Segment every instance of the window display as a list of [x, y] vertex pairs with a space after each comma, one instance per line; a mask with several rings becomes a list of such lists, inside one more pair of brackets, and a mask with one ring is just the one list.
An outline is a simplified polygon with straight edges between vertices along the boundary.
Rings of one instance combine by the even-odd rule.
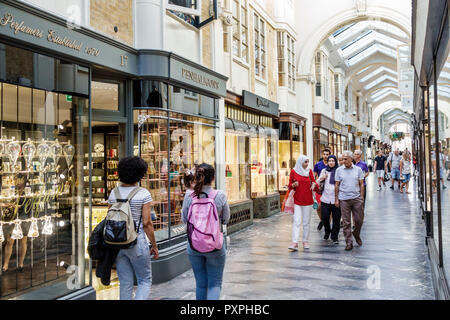
[[266, 132], [263, 127], [252, 127], [250, 132], [251, 132], [250, 140], [251, 160], [251, 194], [252, 198], [259, 197], [267, 195], [266, 182], [267, 167], [266, 150], [266, 138], [267, 140]]
[[226, 169], [225, 173], [226, 179], [226, 189], [229, 203], [232, 204], [240, 201], [249, 200], [250, 198], [250, 190], [249, 185], [250, 181], [249, 166], [249, 150], [250, 146], [248, 133], [235, 130], [231, 130], [227, 129], [225, 133], [225, 146], [226, 154], [225, 152]]
[[267, 158], [267, 195], [273, 194], [278, 192], [278, 132], [274, 129], [266, 128], [267, 136], [266, 144], [267, 144], [266, 152]]
[[[1, 168], [0, 175], [0, 241], [1, 245], [0, 258], [2, 269], [0, 275], [0, 297], [13, 297], [20, 294], [25, 290], [38, 285], [46, 286], [46, 298], [50, 299], [72, 291], [65, 287], [57, 284], [66, 282], [68, 275], [62, 266], [77, 265], [81, 288], [86, 285], [85, 273], [84, 248], [76, 245], [77, 236], [84, 231], [78, 227], [86, 204], [83, 200], [83, 169], [84, 147], [88, 146], [87, 107], [87, 99], [3, 83], [0, 83], [1, 122], [0, 157]], [[76, 118], [71, 115], [77, 114]]]
[[215, 166], [215, 130], [214, 121], [167, 111], [142, 109], [135, 111], [135, 121], [137, 122], [138, 136], [137, 136], [140, 155], [148, 164], [148, 172], [141, 182], [141, 186], [146, 188], [150, 191], [153, 200], [152, 204], [157, 218], [153, 222], [157, 241], [162, 241], [186, 233], [186, 228], [181, 219], [182, 204], [187, 190], [183, 180], [183, 176], [186, 170], [194, 169], [196, 165], [205, 162]]
[[298, 124], [290, 122], [279, 122], [279, 140], [278, 144], [279, 152], [278, 150], [279, 158], [278, 162], [279, 168], [279, 191], [287, 191], [288, 189], [290, 171], [294, 168], [296, 161], [302, 153], [305, 153], [304, 149], [303, 132], [304, 127]]

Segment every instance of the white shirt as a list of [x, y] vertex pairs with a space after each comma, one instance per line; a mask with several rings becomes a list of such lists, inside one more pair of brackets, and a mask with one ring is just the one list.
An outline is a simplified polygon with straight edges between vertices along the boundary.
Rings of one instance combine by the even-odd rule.
[[335, 202], [335, 186], [334, 184], [330, 184], [331, 172], [326, 171], [326, 169], [323, 169], [320, 174], [319, 179], [319, 180], [326, 175], [328, 176], [325, 180], [324, 188], [321, 196], [320, 201], [329, 204], [334, 204]]

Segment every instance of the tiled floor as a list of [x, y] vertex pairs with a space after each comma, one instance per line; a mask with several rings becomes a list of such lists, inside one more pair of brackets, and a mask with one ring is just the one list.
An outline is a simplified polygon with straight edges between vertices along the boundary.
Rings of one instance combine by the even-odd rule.
[[[310, 240], [311, 249], [306, 251], [290, 252], [286, 249], [290, 243], [292, 215], [287, 214], [278, 214], [269, 218], [255, 221], [254, 225], [232, 236], [223, 281], [222, 299], [434, 299], [431, 277], [424, 238], [424, 225], [418, 210], [417, 197], [413, 186], [411, 195], [401, 194], [388, 188], [377, 192], [375, 178], [371, 174], [369, 184], [365, 219], [362, 233], [363, 247], [356, 246], [352, 252], [344, 251], [345, 244], [341, 232], [339, 245], [333, 245], [323, 240], [323, 232], [316, 229], [319, 220], [315, 214], [312, 220]], [[191, 270], [172, 280], [152, 287], [151, 299], [195, 299], [195, 282]]]

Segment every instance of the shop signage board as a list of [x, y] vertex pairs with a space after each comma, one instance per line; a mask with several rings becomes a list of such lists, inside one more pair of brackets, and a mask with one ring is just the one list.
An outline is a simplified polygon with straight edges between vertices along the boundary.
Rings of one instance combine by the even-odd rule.
[[244, 89], [242, 94], [243, 96], [243, 105], [261, 112], [267, 113], [276, 117], [278, 117], [279, 113], [279, 104], [277, 103], [257, 95], [245, 90]]
[[210, 71], [203, 70], [197, 67], [193, 66], [178, 59], [171, 55], [170, 62], [170, 79], [186, 84], [190, 86], [201, 88], [203, 90], [214, 94], [219, 96], [226, 97], [226, 82], [227, 78], [219, 74], [215, 74]]
[[108, 67], [113, 69], [132, 74], [137, 74], [137, 56], [132, 53], [105, 42], [98, 40], [72, 28], [45, 19], [39, 15], [1, 3], [0, 10], [0, 34], [24, 42], [31, 43], [36, 46], [54, 51], [85, 61]]

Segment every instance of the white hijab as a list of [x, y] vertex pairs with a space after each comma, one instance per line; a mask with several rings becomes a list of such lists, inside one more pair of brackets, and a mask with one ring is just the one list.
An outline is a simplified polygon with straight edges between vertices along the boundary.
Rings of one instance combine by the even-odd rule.
[[300, 175], [305, 177], [309, 177], [310, 168], [305, 169], [303, 168], [303, 164], [306, 160], [310, 160], [309, 159], [307, 156], [303, 155], [301, 155], [298, 159], [295, 165], [294, 170], [296, 173]]

